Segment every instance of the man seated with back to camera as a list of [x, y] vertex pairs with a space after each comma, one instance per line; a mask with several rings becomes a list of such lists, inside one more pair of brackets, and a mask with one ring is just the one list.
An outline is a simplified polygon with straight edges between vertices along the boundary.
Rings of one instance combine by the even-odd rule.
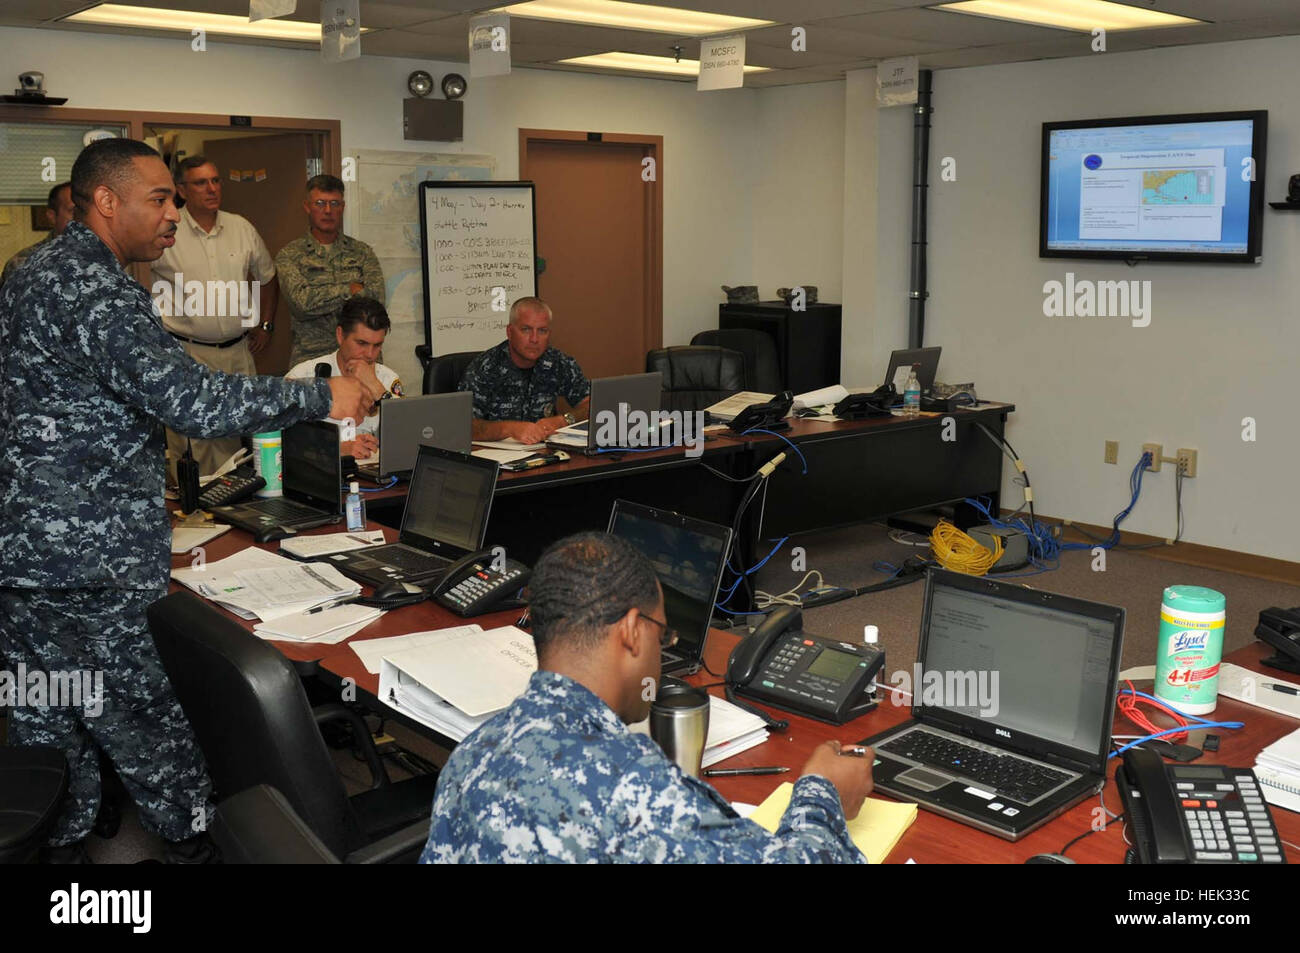
[[468, 736], [451, 755], [437, 786], [430, 834], [420, 861], [427, 863], [492, 862], [866, 862], [847, 834], [846, 817], [855, 817], [872, 788], [871, 758], [841, 756], [838, 742], [829, 741], [815, 749], [794, 786], [791, 802], [775, 835], [741, 817], [710, 785], [684, 774], [647, 735], [631, 732], [627, 726], [646, 719], [660, 674], [660, 650], [667, 634], [663, 595], [651, 563], [626, 541], [601, 533], [583, 533], [554, 543], [538, 560], [530, 585], [530, 611], [539, 667], [523, 695]]
[[[286, 375], [287, 380], [309, 379], [315, 376], [318, 363], [328, 365], [331, 376], [349, 376], [359, 379], [370, 392], [383, 394], [380, 399], [404, 397], [404, 393], [400, 379], [394, 370], [379, 362], [384, 342], [392, 323], [383, 304], [376, 299], [365, 297], [353, 297], [344, 302], [340, 310], [335, 333], [338, 350], [315, 356], [296, 365]], [[356, 425], [355, 439], [342, 441], [340, 454], [353, 456], [360, 461], [377, 454], [380, 435], [377, 401], [369, 415]]]

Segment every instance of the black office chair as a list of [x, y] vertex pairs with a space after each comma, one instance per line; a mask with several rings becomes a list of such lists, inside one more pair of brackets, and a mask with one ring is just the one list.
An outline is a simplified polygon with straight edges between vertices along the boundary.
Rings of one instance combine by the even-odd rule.
[[646, 372], [659, 371], [662, 375], [662, 409], [689, 411], [701, 410], [739, 391], [747, 389], [743, 355], [737, 351], [721, 347], [695, 346], [676, 346], [648, 351], [646, 358]]
[[[220, 849], [223, 861], [228, 864], [339, 864], [340, 860], [302, 820], [279, 791], [267, 785], [257, 785], [227, 799], [217, 806], [211, 836]], [[350, 864], [386, 863], [409, 850], [409, 840], [403, 831], [353, 852], [341, 862]], [[426, 831], [418, 840], [422, 846]]]
[[456, 392], [468, 366], [481, 352], [474, 352], [458, 352], [430, 357], [425, 366], [423, 389], [424, 395]]
[[778, 393], [784, 389], [776, 343], [770, 334], [759, 330], [740, 328], [701, 331], [691, 339], [691, 345], [707, 345], [724, 347], [741, 352], [745, 357], [746, 389], [762, 393]]
[[[362, 718], [340, 703], [310, 707], [294, 666], [277, 650], [189, 592], [175, 592], [148, 607], [148, 621], [165, 668], [205, 756], [218, 801], [261, 783], [280, 790], [290, 805], [334, 856], [344, 857], [401, 831], [410, 849], [398, 859], [413, 862], [427, 836], [437, 775], [423, 775], [397, 783], [390, 783]], [[317, 724], [335, 720], [349, 721], [372, 774], [372, 789], [349, 798], [320, 734]]]
[[0, 864], [33, 863], [58, 818], [68, 786], [68, 767], [62, 750], [47, 746], [0, 746]]

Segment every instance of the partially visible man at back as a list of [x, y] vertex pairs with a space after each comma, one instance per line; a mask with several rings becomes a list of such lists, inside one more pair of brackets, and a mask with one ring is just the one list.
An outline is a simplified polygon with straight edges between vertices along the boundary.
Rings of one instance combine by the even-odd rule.
[[48, 194], [44, 215], [51, 228], [50, 233], [42, 240], [24, 248], [17, 252], [9, 259], [0, 275], [0, 288], [11, 278], [14, 272], [23, 265], [33, 252], [46, 242], [58, 237], [72, 220], [75, 212], [75, 206], [72, 199], [70, 182], [63, 182], [51, 188]]
[[420, 860], [426, 863], [483, 862], [865, 862], [846, 830], [846, 816], [855, 817], [871, 788], [871, 758], [841, 756], [836, 741], [818, 747], [804, 767], [778, 831], [774, 834], [739, 816], [712, 787], [683, 773], [650, 738], [626, 727], [646, 718], [660, 675], [660, 650], [673, 641], [665, 622], [663, 596], [652, 565], [626, 541], [601, 533], [585, 533], [556, 542], [538, 560], [530, 584], [530, 608], [539, 666], [524, 694], [470, 735], [453, 753], [439, 779], [429, 838]]

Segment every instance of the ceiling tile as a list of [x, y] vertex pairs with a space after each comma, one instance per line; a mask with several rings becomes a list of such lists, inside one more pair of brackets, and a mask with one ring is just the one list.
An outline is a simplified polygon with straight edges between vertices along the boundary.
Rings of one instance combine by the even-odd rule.
[[[870, 34], [831, 28], [820, 25], [809, 25], [807, 29], [807, 50], [809, 54], [820, 53], [857, 58], [884, 58], [917, 54], [923, 52], [954, 48], [954, 45], [912, 39]], [[782, 26], [749, 32], [748, 36], [756, 43], [774, 46], [783, 45], [788, 49], [790, 36], [789, 27]]]

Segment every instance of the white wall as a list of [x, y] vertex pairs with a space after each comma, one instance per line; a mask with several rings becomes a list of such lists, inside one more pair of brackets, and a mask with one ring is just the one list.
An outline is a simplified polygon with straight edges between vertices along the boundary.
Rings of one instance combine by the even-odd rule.
[[[357, 149], [395, 149], [493, 154], [499, 178], [517, 177], [519, 127], [655, 134], [664, 136], [664, 157], [659, 171], [664, 190], [664, 343], [685, 344], [695, 331], [716, 326], [721, 284], [746, 283], [760, 272], [765, 296], [787, 279], [819, 284], [824, 300], [838, 300], [842, 111], [837, 83], [792, 90], [734, 90], [698, 93], [692, 84], [536, 70], [470, 81], [462, 144], [408, 143], [401, 137], [406, 75], [419, 67], [437, 76], [466, 66], [376, 56], [327, 67], [315, 52], [225, 44], [210, 38], [206, 52], [193, 52], [186, 38], [121, 37], [69, 31], [0, 29], [0, 61], [43, 70], [50, 93], [69, 97], [69, 106], [340, 119], [344, 154]], [[793, 116], [800, 133], [818, 146], [809, 156], [798, 143], [781, 138], [760, 150], [760, 134], [774, 133]], [[798, 181], [804, 207], [789, 210], [780, 205], [791, 179]], [[766, 232], [780, 232], [786, 245], [776, 250], [758, 237], [757, 218]], [[405, 375], [414, 376], [412, 357], [385, 355]], [[759, 111], [764, 95], [777, 100], [780, 108]]]
[[845, 84], [841, 82], [766, 88], [758, 92], [755, 137], [751, 146], [755, 164], [752, 200], [752, 273], [743, 281], [731, 281], [726, 284], [757, 284], [762, 300], [774, 299], [777, 287], [817, 286], [818, 301], [841, 302], [842, 232], [844, 201], [844, 132]]
[[[1039, 511], [1105, 525], [1128, 501], [1128, 474], [1144, 442], [1199, 449], [1199, 476], [1184, 483], [1185, 540], [1300, 561], [1293, 494], [1300, 457], [1296, 440], [1296, 356], [1300, 351], [1299, 269], [1300, 215], [1265, 209], [1263, 265], [1140, 264], [1046, 260], [1037, 257], [1041, 122], [1076, 118], [1264, 108], [1270, 111], [1266, 199], [1283, 198], [1288, 174], [1300, 168], [1300, 105], [1294, 96], [1300, 37], [1253, 41], [936, 72], [931, 174], [930, 287], [926, 343], [944, 346], [940, 379], [976, 381], [982, 394], [1018, 404], [1007, 433], [1028, 465]], [[846, 154], [868, 156], [862, 169], [846, 164], [847, 183], [876, 163], [876, 235], [854, 234], [846, 208], [845, 275], [855, 260], [875, 264], [874, 288], [846, 282], [846, 309], [857, 317], [874, 306], [874, 329], [845, 361], [847, 379], [880, 375], [888, 349], [904, 343], [906, 318], [910, 117], [907, 110], [885, 110], [869, 121], [854, 112], [872, 106], [866, 73], [849, 76]], [[1048, 318], [1043, 316], [1043, 284], [1067, 273], [1095, 280], [1151, 280], [1154, 311], [1150, 327], [1136, 328], [1123, 318]], [[1162, 474], [1146, 476], [1142, 500], [1124, 527], [1165, 537], [1174, 533], [1173, 475], [1167, 464]], [[1121, 466], [1101, 462], [1105, 439], [1120, 440]], [[945, 155], [957, 159], [957, 181], [939, 181], [939, 162]], [[1258, 442], [1242, 442], [1242, 419], [1250, 416], [1258, 423]], [[1019, 498], [1007, 479], [1004, 502]]]

